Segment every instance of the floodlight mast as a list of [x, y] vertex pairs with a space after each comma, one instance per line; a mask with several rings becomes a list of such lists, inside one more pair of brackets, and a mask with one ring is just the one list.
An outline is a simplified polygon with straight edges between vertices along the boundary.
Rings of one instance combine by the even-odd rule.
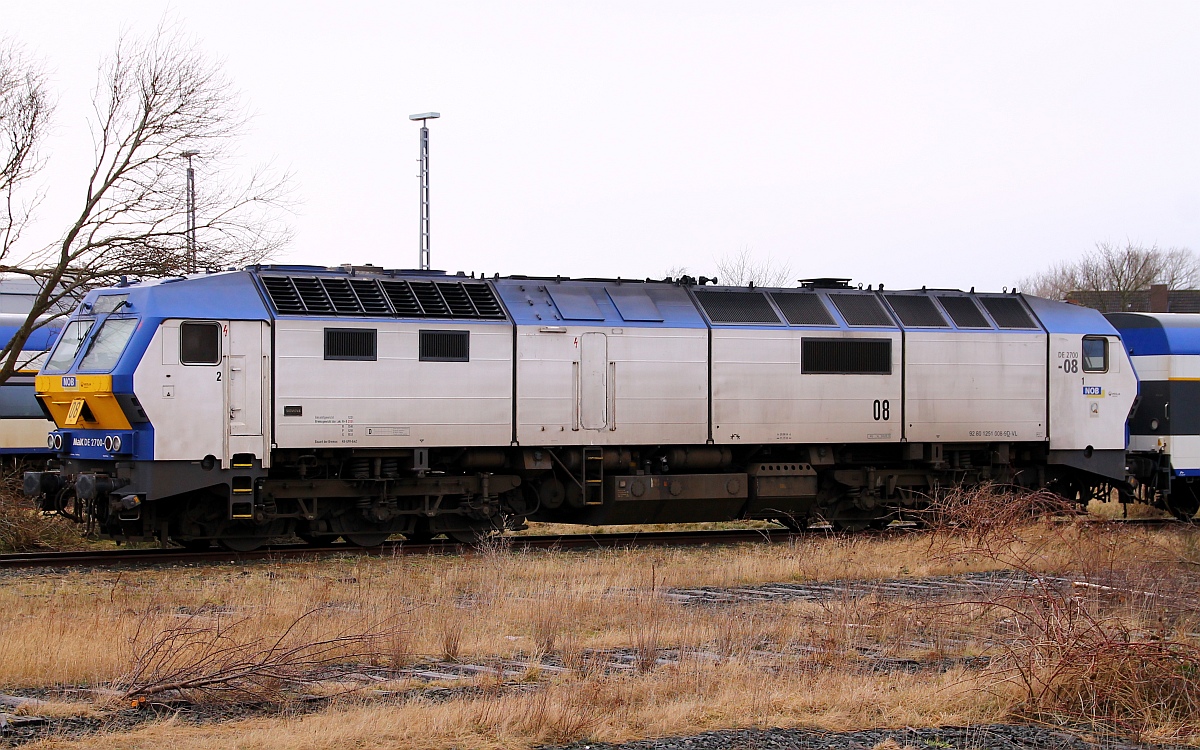
[[419, 201], [420, 205], [419, 230], [419, 269], [424, 270], [430, 270], [430, 213], [429, 190], [429, 132], [425, 122], [430, 119], [438, 119], [441, 113], [433, 112], [409, 115], [410, 120], [422, 122], [419, 144], [419, 160], [420, 165], [419, 182]]
[[196, 216], [194, 172], [192, 162], [193, 157], [200, 155], [198, 150], [186, 150], [180, 153], [181, 158], [186, 158], [188, 163], [186, 175], [186, 228], [185, 233], [188, 256], [188, 271], [194, 274], [197, 270], [197, 260], [195, 234], [196, 230]]

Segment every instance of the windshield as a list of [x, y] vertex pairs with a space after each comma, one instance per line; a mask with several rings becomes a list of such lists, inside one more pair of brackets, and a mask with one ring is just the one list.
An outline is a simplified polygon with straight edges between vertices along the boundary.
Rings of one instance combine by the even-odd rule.
[[51, 356], [46, 365], [46, 371], [64, 371], [69, 369], [94, 322], [93, 320], [77, 320], [71, 322], [65, 327]]
[[137, 326], [138, 320], [134, 318], [109, 318], [102, 325], [95, 335], [79, 366], [79, 371], [108, 372], [113, 369]]

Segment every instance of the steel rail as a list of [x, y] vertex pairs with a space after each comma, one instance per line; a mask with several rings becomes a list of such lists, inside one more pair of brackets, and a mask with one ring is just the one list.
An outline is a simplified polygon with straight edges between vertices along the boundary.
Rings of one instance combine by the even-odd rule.
[[[573, 550], [637, 547], [723, 545], [747, 543], [780, 543], [802, 535], [840, 533], [818, 525], [799, 532], [780, 529], [633, 532], [531, 536], [501, 536], [484, 540], [481, 545], [473, 546], [449, 540], [420, 544], [403, 541], [385, 542], [382, 546], [365, 548], [343, 543], [320, 545], [292, 544], [270, 545], [248, 552], [233, 551], [215, 547], [205, 551], [190, 551], [177, 548], [148, 548], [0, 554], [0, 569], [70, 567], [115, 567], [133, 564], [224, 562], [279, 559], [310, 559], [340, 555], [386, 557], [417, 555], [444, 555], [477, 553], [482, 549], [550, 549]], [[1183, 524], [1175, 519], [1098, 519], [1088, 522], [1099, 525], [1161, 526]], [[910, 526], [855, 533], [872, 534], [920, 531]]]
[[449, 540], [420, 544], [403, 541], [387, 542], [380, 547], [364, 548], [340, 542], [317, 546], [301, 544], [269, 545], [246, 553], [216, 548], [200, 551], [189, 551], [176, 548], [124, 549], [0, 554], [0, 569], [51, 567], [108, 567], [135, 564], [148, 564], [204, 562], [233, 562], [269, 559], [298, 559], [340, 555], [387, 557], [415, 555], [445, 555], [478, 552], [481, 548], [526, 549], [595, 549], [629, 547], [719, 545], [755, 542], [783, 542], [794, 536], [794, 531], [765, 530], [725, 530], [694, 532], [629, 532], [598, 534], [573, 534], [542, 536], [503, 536], [485, 540], [476, 547]]

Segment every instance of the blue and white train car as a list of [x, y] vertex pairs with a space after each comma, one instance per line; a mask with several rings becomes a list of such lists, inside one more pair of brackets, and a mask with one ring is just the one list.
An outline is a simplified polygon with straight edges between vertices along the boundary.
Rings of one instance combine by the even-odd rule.
[[818, 282], [799, 289], [727, 288], [680, 282], [510, 277], [490, 279], [356, 267], [265, 266], [93, 291], [73, 315], [37, 380], [38, 395], [54, 417], [58, 467], [26, 475], [26, 490], [48, 509], [91, 518], [107, 535], [246, 549], [286, 533], [372, 545], [397, 532], [418, 540], [440, 532], [464, 539], [531, 519], [584, 523], [635, 523], [770, 518], [795, 526], [818, 516], [846, 528], [886, 522], [918, 507], [941, 487], [989, 480], [1050, 487], [1079, 497], [1124, 481], [1125, 418], [1137, 392], [1133, 369], [1113, 327], [1096, 312], [1020, 295], [931, 290], [894, 292]]
[[[0, 385], [0, 455], [17, 456], [47, 456], [53, 452], [47, 444], [48, 433], [56, 426], [47, 417], [36, 395], [35, 376], [58, 335], [59, 327], [52, 322], [34, 330], [21, 351], [14, 374]], [[7, 343], [26, 319], [26, 315], [18, 313], [0, 313], [0, 342]]]
[[1200, 509], [1200, 315], [1179, 313], [1114, 313], [1105, 315], [1119, 332], [1140, 380], [1140, 397], [1129, 421], [1130, 470], [1143, 486], [1144, 499], [1154, 501], [1155, 497], [1176, 515], [1191, 519]]

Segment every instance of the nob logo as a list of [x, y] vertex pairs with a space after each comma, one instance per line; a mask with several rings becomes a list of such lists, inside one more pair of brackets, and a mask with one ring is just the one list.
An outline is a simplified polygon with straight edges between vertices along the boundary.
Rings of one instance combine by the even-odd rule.
[[76, 387], [76, 377], [72, 376], [62, 376], [62, 387], [67, 388], [72, 388]]

